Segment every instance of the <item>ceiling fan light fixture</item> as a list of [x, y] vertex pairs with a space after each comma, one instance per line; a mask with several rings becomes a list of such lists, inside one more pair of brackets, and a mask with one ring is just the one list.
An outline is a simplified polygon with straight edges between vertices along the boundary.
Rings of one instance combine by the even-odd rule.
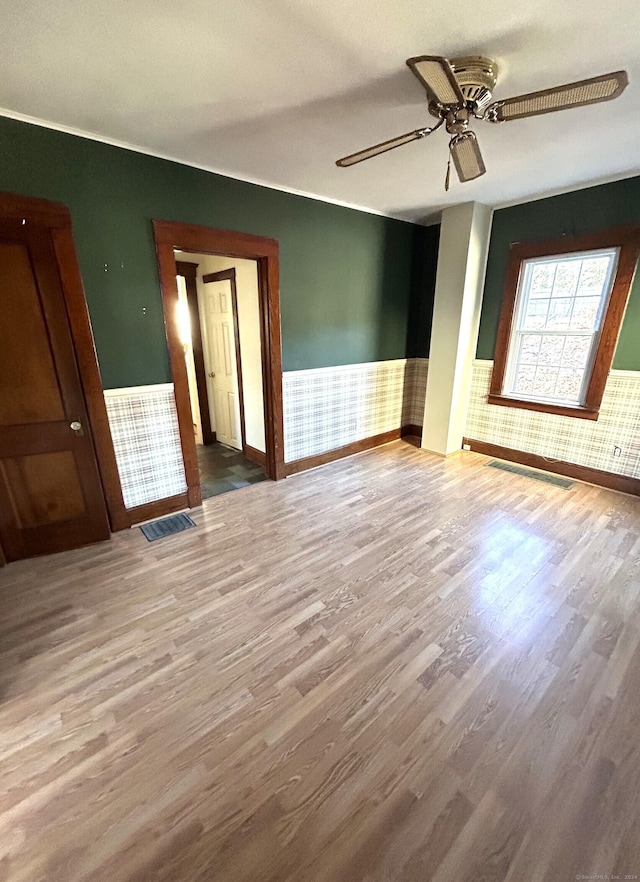
[[459, 179], [461, 183], [467, 182], [485, 174], [486, 170], [475, 133], [468, 131], [454, 137], [450, 143], [450, 151]]

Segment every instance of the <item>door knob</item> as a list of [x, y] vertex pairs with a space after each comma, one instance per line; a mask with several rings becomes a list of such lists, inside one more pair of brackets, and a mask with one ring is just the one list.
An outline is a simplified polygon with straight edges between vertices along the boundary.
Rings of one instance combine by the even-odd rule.
[[81, 422], [76, 420], [77, 421], [72, 421], [70, 424], [70, 428], [75, 432], [78, 434], [82, 434], [82, 426]]
[[209, 371], [209, 377], [211, 378], [215, 378], [216, 375], [215, 372], [211, 371], [210, 373]]

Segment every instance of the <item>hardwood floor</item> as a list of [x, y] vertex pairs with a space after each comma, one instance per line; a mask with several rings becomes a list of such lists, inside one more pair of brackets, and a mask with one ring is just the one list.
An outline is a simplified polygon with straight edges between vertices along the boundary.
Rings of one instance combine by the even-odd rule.
[[455, 881], [556, 882], [601, 874], [640, 877], [640, 500], [582, 484], [565, 490], [485, 467], [487, 458], [468, 452], [445, 461], [400, 441], [277, 483], [263, 483], [210, 500], [193, 515], [199, 527], [150, 545], [136, 529], [99, 546], [11, 565], [0, 572], [2, 610], [0, 688], [0, 880], [6, 882], [451, 882]]

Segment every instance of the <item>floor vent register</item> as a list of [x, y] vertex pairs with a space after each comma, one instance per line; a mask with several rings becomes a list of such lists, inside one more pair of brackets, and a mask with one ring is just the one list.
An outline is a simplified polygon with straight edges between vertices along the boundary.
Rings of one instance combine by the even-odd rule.
[[187, 514], [181, 513], [144, 524], [140, 527], [141, 531], [150, 542], [181, 532], [197, 525]]
[[574, 481], [554, 475], [546, 472], [530, 469], [507, 462], [495, 460], [488, 463], [488, 466], [501, 470], [537, 480], [555, 486], [565, 489], [568, 489], [573, 486]]

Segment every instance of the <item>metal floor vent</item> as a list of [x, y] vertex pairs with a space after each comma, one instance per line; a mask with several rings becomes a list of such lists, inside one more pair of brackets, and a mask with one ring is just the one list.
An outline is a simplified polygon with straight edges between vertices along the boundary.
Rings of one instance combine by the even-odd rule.
[[181, 513], [145, 524], [140, 527], [141, 531], [150, 542], [181, 532], [197, 525], [187, 514]]
[[573, 485], [574, 481], [544, 472], [533, 470], [510, 463], [496, 460], [488, 462], [488, 466], [508, 472], [535, 479], [542, 482], [565, 489], [569, 489]]

